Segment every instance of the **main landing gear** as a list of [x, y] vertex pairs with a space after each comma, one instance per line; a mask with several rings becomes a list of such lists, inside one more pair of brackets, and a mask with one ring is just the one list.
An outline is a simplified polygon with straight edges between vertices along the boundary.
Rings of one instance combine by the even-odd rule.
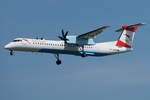
[[86, 57], [87, 56], [84, 52], [83, 54], [82, 52], [81, 57]]
[[13, 50], [10, 50], [10, 54], [11, 56], [15, 54], [14, 53]]
[[55, 56], [57, 60], [56, 59], [56, 64], [59, 65], [61, 64], [61, 60], [59, 58], [59, 54], [56, 54]]

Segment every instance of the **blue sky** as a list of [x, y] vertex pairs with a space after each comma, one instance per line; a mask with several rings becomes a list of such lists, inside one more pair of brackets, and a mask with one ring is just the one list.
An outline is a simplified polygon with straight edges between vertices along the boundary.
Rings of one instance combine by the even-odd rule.
[[[0, 66], [0, 99], [3, 100], [58, 100], [106, 100], [144, 100], [150, 100], [150, 72], [150, 57], [149, 53], [150, 49], [149, 43], [150, 31], [149, 27], [150, 19], [149, 8], [150, 1], [146, 0], [101, 0], [0, 0], [0, 47], [0, 57], [1, 61]], [[135, 51], [128, 53], [119, 55], [104, 57], [91, 57], [83, 58], [74, 56], [62, 55], [61, 57], [63, 64], [59, 66], [55, 65], [55, 57], [51, 54], [28, 53], [20, 52], [15, 52], [15, 56], [9, 56], [9, 52], [3, 49], [3, 46], [15, 38], [20, 37], [35, 38], [36, 36], [43, 37], [47, 39], [58, 39], [57, 37], [60, 33], [62, 28], [70, 32], [70, 34], [81, 34], [104, 25], [112, 25], [112, 27], [96, 38], [96, 42], [102, 42], [116, 40], [120, 34], [115, 32], [116, 29], [120, 28], [121, 25], [133, 24], [143, 22], [148, 24], [138, 29], [136, 34], [133, 46]]]

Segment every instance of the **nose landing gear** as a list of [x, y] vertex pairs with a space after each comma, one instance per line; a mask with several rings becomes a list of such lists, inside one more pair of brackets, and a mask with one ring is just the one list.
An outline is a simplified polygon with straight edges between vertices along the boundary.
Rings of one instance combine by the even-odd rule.
[[10, 50], [10, 54], [11, 56], [15, 54], [14, 53], [13, 50]]
[[62, 64], [61, 63], [61, 60], [57, 60], [56, 63], [58, 65]]
[[57, 60], [56, 59], [56, 64], [59, 65], [61, 64], [61, 60], [59, 58], [59, 54], [56, 54], [55, 56]]

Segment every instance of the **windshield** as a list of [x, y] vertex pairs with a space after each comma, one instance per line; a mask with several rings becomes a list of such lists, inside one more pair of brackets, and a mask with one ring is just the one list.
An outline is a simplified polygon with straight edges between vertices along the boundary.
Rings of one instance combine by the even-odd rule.
[[13, 40], [13, 42], [18, 42], [22, 40], [20, 40]]

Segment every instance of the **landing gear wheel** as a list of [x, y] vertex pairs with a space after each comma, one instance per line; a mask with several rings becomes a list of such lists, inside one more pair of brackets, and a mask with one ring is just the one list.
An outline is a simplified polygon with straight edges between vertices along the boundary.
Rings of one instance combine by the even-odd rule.
[[10, 55], [12, 56], [14, 54], [12, 50], [10, 50]]
[[56, 54], [55, 56], [57, 60], [56, 59], [56, 64], [59, 65], [61, 64], [61, 60], [59, 58], [59, 54]]
[[61, 60], [57, 60], [56, 63], [58, 65], [62, 64], [61, 63]]

